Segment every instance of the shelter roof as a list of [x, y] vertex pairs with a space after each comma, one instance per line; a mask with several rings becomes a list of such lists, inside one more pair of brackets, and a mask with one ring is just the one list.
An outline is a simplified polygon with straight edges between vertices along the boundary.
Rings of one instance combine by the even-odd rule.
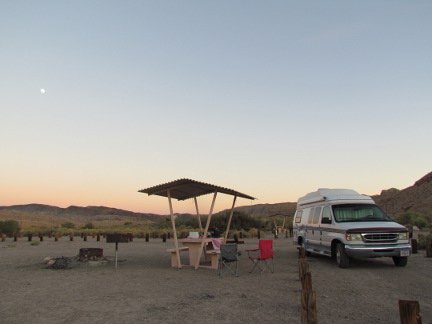
[[149, 188], [138, 190], [142, 193], [146, 193], [149, 195], [157, 195], [165, 197], [169, 196], [168, 195], [168, 190], [170, 190], [170, 194], [172, 198], [179, 200], [185, 200], [191, 198], [196, 197], [215, 192], [218, 192], [243, 198], [254, 200], [255, 198], [251, 196], [247, 195], [231, 189], [189, 179], [181, 179], [163, 184], [157, 185]]

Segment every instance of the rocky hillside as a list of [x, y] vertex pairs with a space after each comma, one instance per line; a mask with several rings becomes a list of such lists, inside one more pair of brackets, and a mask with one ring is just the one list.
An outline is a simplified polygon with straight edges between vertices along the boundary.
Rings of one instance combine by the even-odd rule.
[[393, 188], [387, 190], [383, 190], [380, 195], [372, 196], [376, 203], [384, 209], [389, 215], [400, 215], [407, 212], [417, 213], [427, 215], [432, 215], [432, 171], [417, 181], [411, 186], [401, 190]]

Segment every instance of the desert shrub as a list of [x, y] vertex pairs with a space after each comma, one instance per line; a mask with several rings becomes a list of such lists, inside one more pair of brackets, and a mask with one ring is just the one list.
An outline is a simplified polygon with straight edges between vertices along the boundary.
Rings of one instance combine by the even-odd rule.
[[20, 227], [18, 221], [14, 220], [6, 220], [4, 221], [0, 221], [0, 233], [3, 233], [7, 235], [12, 235], [19, 232], [20, 231]]
[[[248, 231], [253, 228], [262, 228], [262, 223], [260, 219], [252, 217], [242, 212], [234, 211], [232, 218], [231, 225], [231, 230], [243, 230]], [[215, 216], [212, 220], [212, 226], [221, 229], [225, 229], [229, 218], [229, 213], [227, 213], [220, 215]]]
[[63, 229], [64, 228], [71, 229], [75, 228], [75, 224], [71, 222], [66, 222], [62, 224]]
[[423, 234], [419, 234], [418, 245], [418, 249], [425, 249], [426, 247], [427, 242], [432, 240], [432, 234], [426, 234], [428, 235]]
[[83, 227], [83, 229], [94, 229], [94, 226], [92, 222], [90, 222], [86, 223]]
[[426, 215], [415, 213], [404, 213], [400, 215], [395, 219], [399, 222], [404, 225], [415, 225], [421, 229], [424, 228], [429, 227], [431, 224], [431, 220]]

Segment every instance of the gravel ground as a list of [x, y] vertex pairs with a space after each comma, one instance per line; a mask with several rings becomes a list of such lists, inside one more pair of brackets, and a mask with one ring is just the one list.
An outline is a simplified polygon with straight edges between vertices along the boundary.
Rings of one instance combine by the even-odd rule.
[[[257, 245], [257, 239], [247, 239], [244, 245], [238, 245], [243, 251], [239, 265], [241, 276], [235, 277], [227, 274], [220, 278], [214, 270], [184, 268], [180, 270], [170, 268], [170, 256], [165, 250], [174, 246], [172, 241], [163, 244], [161, 240], [146, 241], [137, 239], [130, 243], [119, 245], [119, 268], [115, 271], [113, 262], [97, 266], [82, 264], [72, 269], [64, 270], [46, 269], [42, 262], [45, 257], [76, 256], [81, 247], [98, 247], [104, 249], [104, 255], [112, 261], [114, 257], [114, 245], [89, 239], [87, 243], [78, 238], [73, 243], [62, 237], [58, 243], [49, 238], [34, 247], [25, 240], [0, 242], [0, 284], [2, 296], [0, 300], [0, 323], [196, 323], [300, 323], [300, 298], [301, 286], [298, 275], [297, 251], [290, 239], [275, 239], [275, 273], [248, 273], [252, 265], [244, 250]], [[432, 258], [424, 258], [424, 250], [419, 253], [410, 257], [407, 267], [395, 267], [391, 259], [377, 259], [369, 261], [354, 261], [350, 269], [339, 269], [334, 261], [326, 257], [314, 256], [308, 258], [312, 276], [313, 287], [317, 294], [318, 323], [399, 323], [398, 299], [419, 300], [423, 323], [432, 323]]]

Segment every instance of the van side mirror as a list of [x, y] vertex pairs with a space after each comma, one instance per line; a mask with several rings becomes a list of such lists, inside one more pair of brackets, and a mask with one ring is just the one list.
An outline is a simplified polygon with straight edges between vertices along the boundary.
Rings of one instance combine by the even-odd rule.
[[332, 223], [331, 218], [322, 218], [322, 219], [321, 223], [324, 224], [331, 224]]

